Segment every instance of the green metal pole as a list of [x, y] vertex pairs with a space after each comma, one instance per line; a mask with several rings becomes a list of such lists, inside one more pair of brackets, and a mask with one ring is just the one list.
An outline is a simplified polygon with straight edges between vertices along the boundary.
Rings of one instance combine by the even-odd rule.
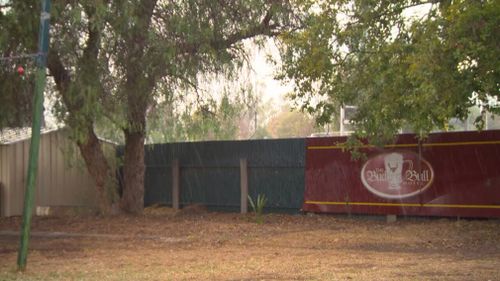
[[42, 0], [42, 8], [40, 20], [39, 37], [38, 44], [39, 52], [36, 58], [36, 62], [37, 68], [36, 73], [32, 130], [28, 168], [24, 203], [23, 220], [20, 245], [17, 262], [18, 266], [18, 270], [23, 271], [26, 267], [31, 223], [35, 189], [35, 184], [37, 176], [40, 137], [41, 121], [43, 110], [43, 94], [46, 82], [46, 76], [45, 71], [47, 58], [48, 46], [50, 10], [50, 0]]

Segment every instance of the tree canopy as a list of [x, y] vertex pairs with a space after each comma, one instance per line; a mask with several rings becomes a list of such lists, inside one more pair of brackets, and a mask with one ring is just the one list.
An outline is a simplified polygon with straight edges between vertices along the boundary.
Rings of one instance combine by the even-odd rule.
[[[340, 106], [353, 105], [359, 107], [353, 119], [356, 129], [356, 135], [374, 140], [389, 140], [402, 128], [408, 128], [423, 135], [435, 129], [445, 129], [451, 117], [466, 118], [469, 114], [468, 108], [476, 103], [482, 104], [485, 111], [498, 111], [498, 104], [492, 103], [500, 95], [500, 2], [491, 0], [477, 1], [450, 1], [396, 0], [372, 1], [366, 0], [344, 1], [325, 0], [320, 2], [304, 0], [303, 11], [307, 16], [303, 28], [285, 34], [282, 38], [282, 55], [283, 65], [278, 78], [295, 82], [293, 98], [301, 103], [303, 109], [316, 114], [320, 122], [327, 123], [338, 111]], [[481, 114], [476, 122], [480, 128], [483, 119]]]
[[315, 123], [313, 119], [307, 114], [297, 111], [292, 110], [289, 106], [283, 106], [280, 111], [277, 112], [276, 115], [271, 118], [267, 127], [270, 135], [275, 138], [283, 138], [304, 137], [309, 136], [314, 133], [315, 127]]

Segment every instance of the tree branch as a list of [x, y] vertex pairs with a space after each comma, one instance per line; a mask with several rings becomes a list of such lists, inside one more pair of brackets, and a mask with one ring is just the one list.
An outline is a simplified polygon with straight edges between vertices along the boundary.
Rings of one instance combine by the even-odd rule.
[[[434, 4], [443, 2], [443, 0], [429, 0], [425, 1], [422, 1], [416, 2], [400, 7], [397, 9], [389, 9], [382, 13], [377, 14], [371, 19], [373, 20], [377, 20], [385, 16], [392, 15], [399, 13], [402, 13], [404, 10], [423, 5], [431, 4], [434, 5]], [[351, 22], [351, 24], [356, 24], [361, 22], [362, 21], [358, 19], [358, 20]]]
[[57, 89], [61, 94], [64, 98], [63, 92], [64, 94], [69, 88], [71, 81], [71, 77], [69, 73], [65, 68], [59, 56], [56, 52], [49, 51], [47, 62], [47, 66], [50, 72], [51, 76], [53, 76]]
[[[97, 66], [96, 62], [99, 53], [101, 34], [100, 30], [94, 25], [88, 23], [88, 38], [86, 43], [86, 47], [84, 48], [83, 55], [78, 65], [92, 65], [95, 67]], [[95, 15], [95, 7], [85, 7], [85, 11], [90, 19]], [[84, 62], [89, 60], [92, 62]]]
[[275, 30], [278, 25], [270, 25], [269, 22], [271, 18], [271, 14], [266, 14], [266, 15], [260, 24], [252, 27], [246, 30], [242, 30], [229, 35], [224, 39], [220, 39], [214, 38], [207, 42], [195, 42], [183, 43], [179, 44], [179, 49], [183, 51], [184, 54], [196, 54], [205, 43], [217, 50], [221, 50], [229, 48], [237, 42], [260, 35], [273, 36], [279, 35], [281, 33]]

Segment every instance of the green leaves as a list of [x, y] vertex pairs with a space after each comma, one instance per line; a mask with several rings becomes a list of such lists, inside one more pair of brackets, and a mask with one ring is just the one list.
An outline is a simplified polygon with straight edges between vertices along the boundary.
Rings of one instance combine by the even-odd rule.
[[[0, 61], [0, 129], [7, 127], [23, 127], [29, 125], [32, 119], [32, 104], [35, 79], [34, 58], [30, 58], [22, 60], [6, 61]], [[22, 66], [27, 69], [23, 75], [18, 74], [17, 69], [18, 66]]]
[[255, 201], [248, 195], [248, 199], [256, 217], [256, 223], [261, 224], [264, 222], [263, 216], [263, 212], [264, 208], [268, 201], [265, 195], [263, 194], [258, 194], [258, 195]]
[[[500, 7], [497, 1], [454, 1], [448, 5], [418, 1], [369, 1], [363, 0], [348, 2], [331, 0], [322, 2], [316, 10], [307, 14], [304, 28], [287, 34], [283, 37], [282, 60], [284, 65], [278, 77], [295, 82], [294, 99], [301, 102], [303, 109], [315, 112], [319, 122], [327, 122], [340, 105], [354, 105], [359, 108], [353, 120], [356, 127], [357, 135], [367, 137], [374, 141], [391, 140], [393, 135], [403, 128], [424, 134], [436, 129], [446, 129], [449, 119], [453, 117], [464, 118], [468, 116], [469, 96], [476, 91], [485, 100], [488, 95], [498, 96], [500, 79], [499, 74]], [[410, 8], [418, 14], [413, 17], [408, 16]]]
[[[22, 127], [30, 124], [32, 116], [32, 103], [35, 75], [35, 57], [28, 55], [36, 52], [36, 33], [32, 32], [37, 28], [38, 19], [33, 19], [29, 18], [24, 21], [23, 17], [39, 10], [39, 8], [32, 8], [32, 1], [3, 1], [11, 5], [7, 8], [0, 8], [0, 119], [0, 129], [6, 127]], [[18, 66], [24, 68], [24, 72], [21, 76], [17, 70]], [[31, 9], [34, 11], [28, 11], [24, 9]]]

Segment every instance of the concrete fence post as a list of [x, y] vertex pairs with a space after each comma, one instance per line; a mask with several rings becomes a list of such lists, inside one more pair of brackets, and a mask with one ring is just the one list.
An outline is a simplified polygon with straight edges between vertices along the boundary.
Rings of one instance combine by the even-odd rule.
[[172, 208], [176, 210], [180, 208], [180, 172], [179, 160], [175, 158], [172, 162]]
[[240, 184], [241, 196], [241, 200], [240, 204], [241, 208], [240, 210], [242, 214], [246, 214], [248, 211], [248, 168], [247, 159], [245, 158], [241, 158], [240, 161]]

